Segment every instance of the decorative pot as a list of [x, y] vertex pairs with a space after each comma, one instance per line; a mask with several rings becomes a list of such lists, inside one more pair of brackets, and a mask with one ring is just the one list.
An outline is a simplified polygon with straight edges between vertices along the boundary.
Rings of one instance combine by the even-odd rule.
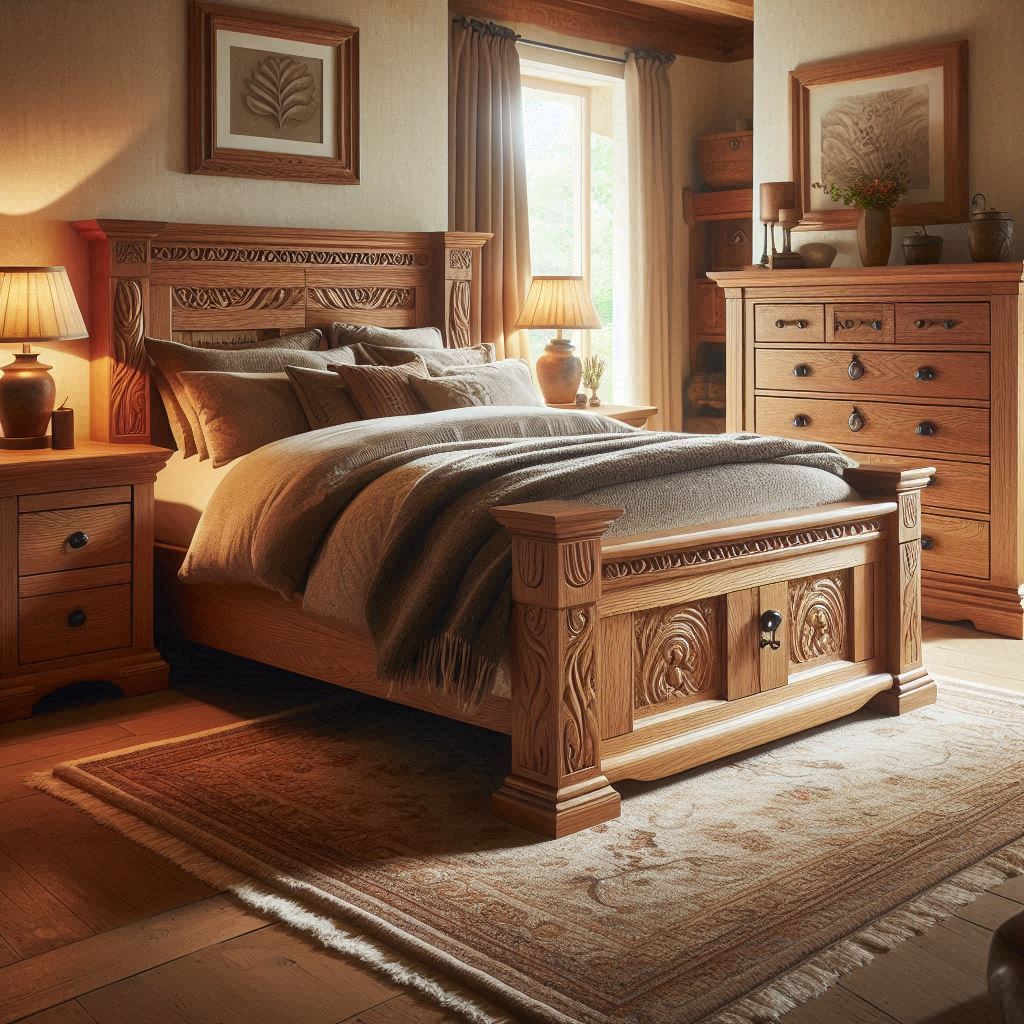
[[864, 267], [885, 266], [889, 263], [892, 240], [891, 211], [889, 208], [877, 209], [861, 209], [857, 230], [857, 238], [861, 262]]
[[540, 389], [546, 402], [551, 405], [574, 405], [582, 377], [582, 362], [576, 355], [573, 344], [568, 339], [555, 337], [550, 340], [536, 363], [536, 375]]
[[905, 236], [902, 241], [902, 246], [906, 265], [915, 265], [938, 264], [941, 259], [943, 244], [943, 237], [929, 235], [922, 225], [917, 233]]
[[972, 260], [976, 262], [1002, 262], [1010, 260], [1012, 251], [1014, 222], [1009, 213], [985, 207], [986, 197], [981, 192], [972, 197], [972, 209], [967, 230]]
[[812, 269], [827, 268], [831, 266], [837, 254], [837, 250], [829, 244], [820, 242], [811, 242], [800, 247], [799, 252], [804, 258], [807, 267]]

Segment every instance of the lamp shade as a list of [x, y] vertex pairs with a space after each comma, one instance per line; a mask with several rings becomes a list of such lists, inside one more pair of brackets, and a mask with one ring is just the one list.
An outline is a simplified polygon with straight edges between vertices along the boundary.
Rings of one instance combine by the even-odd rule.
[[525, 303], [516, 324], [517, 328], [589, 329], [602, 326], [582, 277], [576, 276], [535, 276], [532, 281]]
[[760, 185], [760, 219], [764, 222], [778, 222], [780, 209], [787, 209], [799, 208], [797, 183], [789, 180], [779, 182], [765, 182]]
[[0, 342], [64, 341], [89, 337], [86, 327], [64, 267], [0, 267]]

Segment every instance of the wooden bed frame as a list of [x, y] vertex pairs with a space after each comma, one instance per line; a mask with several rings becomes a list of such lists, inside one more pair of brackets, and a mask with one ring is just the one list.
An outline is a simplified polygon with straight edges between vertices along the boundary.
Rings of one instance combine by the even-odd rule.
[[[618, 816], [619, 796], [610, 784], [623, 779], [657, 779], [841, 717], [866, 706], [893, 715], [934, 702], [935, 684], [922, 663], [920, 580], [921, 493], [932, 470], [879, 464], [848, 471], [847, 478], [863, 499], [805, 510], [627, 538], [603, 536], [621, 510], [559, 501], [497, 508], [493, 513], [513, 536], [512, 698], [490, 696], [470, 714], [429, 692], [391, 694], [377, 678], [371, 640], [316, 619], [267, 590], [235, 585], [182, 585], [175, 578], [183, 549], [157, 545], [157, 628], [165, 636], [191, 641], [512, 735], [512, 771], [492, 800], [496, 815], [549, 836], [565, 835]], [[405, 326], [433, 323], [443, 326], [449, 346], [479, 340], [481, 254], [487, 236], [447, 233], [311, 232], [107, 221], [76, 225], [92, 243], [94, 294], [94, 427], [100, 439], [142, 441], [149, 439], [149, 391], [141, 344], [143, 332], [176, 337], [255, 329], [292, 329], [342, 319]]]

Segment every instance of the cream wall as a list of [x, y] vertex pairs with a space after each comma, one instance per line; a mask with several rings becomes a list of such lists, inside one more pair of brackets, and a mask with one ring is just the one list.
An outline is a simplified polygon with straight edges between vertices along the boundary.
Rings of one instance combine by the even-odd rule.
[[[1019, 101], [1024, 50], [1024, 2], [1015, 0], [860, 0], [755, 0], [755, 117], [754, 160], [755, 182], [790, 178], [789, 98], [788, 71], [802, 63], [927, 41], [965, 39], [969, 40], [969, 82], [970, 190], [986, 192], [989, 203], [1018, 217], [1016, 254], [1024, 252], [1021, 234], [1024, 230], [1024, 174], [1020, 173], [1024, 150], [1024, 106]], [[794, 239], [797, 246], [812, 240], [826, 240], [840, 251], [835, 264], [859, 265], [854, 232], [800, 233]], [[928, 229], [946, 238], [942, 262], [970, 261], [964, 225], [947, 225]], [[892, 263], [903, 264], [899, 240], [911, 228], [894, 230]]]
[[[188, 105], [187, 0], [0, 0], [0, 139], [0, 264], [66, 264], [88, 324], [90, 320], [86, 247], [69, 226], [71, 220], [99, 217], [351, 229], [444, 230], [447, 225], [447, 74], [448, 16], [446, 0], [245, 0], [246, 7], [352, 24], [359, 28], [360, 94], [360, 184], [349, 187], [255, 180], [188, 174], [187, 131]], [[80, 435], [88, 431], [87, 342], [45, 349], [61, 394], [70, 393]]]

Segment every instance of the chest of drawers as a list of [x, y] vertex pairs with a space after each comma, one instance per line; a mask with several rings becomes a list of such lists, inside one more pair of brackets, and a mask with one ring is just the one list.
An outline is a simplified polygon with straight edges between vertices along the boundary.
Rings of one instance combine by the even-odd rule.
[[1021, 303], [1021, 263], [878, 268], [845, 268], [767, 272], [759, 269], [710, 274], [725, 293], [727, 329], [727, 428], [827, 441], [860, 461], [902, 462], [936, 467], [934, 483], [923, 494], [923, 607], [925, 616], [949, 620], [971, 619], [980, 630], [1024, 638], [1024, 314]]

